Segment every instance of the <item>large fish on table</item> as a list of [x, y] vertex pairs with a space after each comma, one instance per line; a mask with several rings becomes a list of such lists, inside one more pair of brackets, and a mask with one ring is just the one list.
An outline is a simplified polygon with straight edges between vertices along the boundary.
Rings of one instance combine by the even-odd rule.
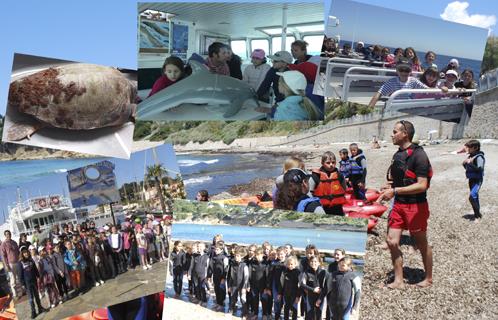
[[[176, 108], [181, 108], [182, 104], [192, 104], [217, 105], [222, 106], [224, 111], [223, 117], [227, 118], [236, 115], [245, 103], [250, 102], [256, 107], [259, 105], [255, 91], [246, 83], [238, 79], [232, 77], [212, 73], [204, 66], [195, 60], [190, 62], [193, 71], [191, 75], [160, 91], [143, 101], [138, 105], [137, 118], [140, 120], [168, 120], [168, 112]], [[202, 115], [200, 114], [198, 120], [203, 120]]]
[[14, 123], [7, 132], [7, 139], [13, 141], [29, 138], [35, 131], [43, 127], [49, 126], [66, 129], [77, 130], [93, 129], [111, 126], [119, 126], [133, 119], [136, 111], [135, 99], [137, 91], [136, 86], [119, 71], [111, 67], [80, 63], [75, 63], [62, 66], [52, 67], [27, 76], [15, 81], [10, 84], [8, 101], [10, 108], [15, 108], [17, 112], [30, 115], [34, 121], [27, 123]]

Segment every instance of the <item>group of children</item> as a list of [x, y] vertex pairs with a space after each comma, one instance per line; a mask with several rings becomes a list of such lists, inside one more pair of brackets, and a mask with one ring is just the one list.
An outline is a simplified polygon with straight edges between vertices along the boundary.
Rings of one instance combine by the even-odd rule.
[[149, 213], [145, 219], [135, 218], [128, 218], [120, 225], [106, 225], [97, 229], [94, 222], [77, 224], [68, 223], [61, 226], [55, 224], [48, 238], [41, 239], [39, 234], [32, 238], [33, 243], [28, 242], [25, 234], [20, 234], [19, 247], [21, 252], [20, 263], [20, 274], [21, 282], [28, 294], [33, 318], [37, 317], [34, 302], [38, 305], [38, 312], [48, 311], [40, 303], [40, 296], [48, 295], [48, 299], [51, 309], [65, 301], [89, 290], [93, 286], [100, 286], [107, 280], [127, 271], [128, 268], [135, 268], [140, 264], [144, 270], [151, 268], [151, 264], [158, 261], [164, 261], [167, 257], [168, 244], [171, 236], [171, 217], [167, 216], [157, 220]]
[[[267, 64], [267, 56], [263, 49], [254, 49], [250, 55], [251, 63], [243, 71], [242, 81], [247, 83], [259, 95], [268, 95], [272, 82], [277, 97], [278, 107], [270, 112], [270, 116], [275, 120], [323, 120], [323, 112], [306, 94], [307, 84], [313, 84], [317, 66], [312, 63], [305, 61], [291, 70], [293, 59], [291, 53], [284, 51], [278, 52], [268, 57], [273, 60], [273, 67]], [[183, 79], [188, 75], [187, 68], [182, 59], [175, 56], [169, 56], [164, 62], [161, 75], [155, 82], [150, 92], [149, 97]], [[220, 63], [224, 66], [223, 70], [229, 70], [225, 60], [230, 57], [220, 50], [224, 45], [216, 42], [211, 45], [218, 49], [218, 53], [212, 52], [214, 56], [219, 58]], [[211, 71], [217, 73], [218, 68], [210, 68]], [[210, 56], [205, 64], [209, 67]], [[302, 42], [296, 41], [298, 46]], [[225, 73], [219, 74], [229, 76]], [[199, 55], [198, 59], [203, 59]]]
[[354, 310], [358, 310], [361, 286], [361, 280], [353, 271], [352, 259], [345, 257], [344, 249], [336, 249], [334, 253], [335, 260], [325, 268], [320, 251], [313, 245], [308, 245], [305, 250], [305, 255], [299, 259], [293, 252], [293, 246], [289, 244], [275, 248], [266, 241], [259, 247], [255, 244], [245, 247], [234, 244], [227, 246], [218, 234], [208, 248], [204, 242], [189, 243], [185, 251], [181, 241], [175, 241], [171, 256], [171, 270], [176, 298], [179, 298], [182, 292], [184, 277], [188, 278], [188, 290], [193, 302], [207, 306], [210, 289], [214, 290], [215, 311], [225, 311], [225, 301], [228, 294], [228, 308], [235, 316], [238, 310], [237, 303], [241, 305], [242, 319], [258, 319], [261, 310], [262, 319], [272, 319], [272, 312], [275, 319], [281, 319], [283, 312], [283, 319], [297, 319], [298, 313], [305, 316], [306, 320], [316, 320], [321, 319], [325, 299], [327, 303], [326, 315], [328, 319], [347, 319]]
[[282, 175], [276, 179], [276, 185], [273, 191], [274, 207], [278, 209], [293, 210], [304, 212], [311, 212], [338, 215], [344, 215], [342, 207], [346, 202], [345, 194], [348, 187], [352, 187], [355, 199], [367, 201], [365, 194], [365, 187], [367, 171], [367, 163], [365, 155], [355, 142], [349, 145], [349, 151], [345, 148], [339, 151], [340, 159], [338, 163], [333, 152], [325, 152], [321, 158], [321, 167], [313, 169], [311, 174], [305, 171], [304, 161], [298, 157], [292, 156], [285, 161]]

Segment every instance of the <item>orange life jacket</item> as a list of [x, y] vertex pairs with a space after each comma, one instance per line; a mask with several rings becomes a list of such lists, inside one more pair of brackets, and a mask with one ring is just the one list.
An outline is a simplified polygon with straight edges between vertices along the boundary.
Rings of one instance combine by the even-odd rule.
[[332, 172], [329, 177], [328, 174], [318, 169], [315, 169], [311, 171], [319, 175], [320, 180], [319, 184], [315, 188], [313, 192], [313, 196], [320, 198], [320, 201], [323, 207], [328, 207], [338, 205], [346, 204], [345, 191], [339, 180], [339, 176], [338, 171]]

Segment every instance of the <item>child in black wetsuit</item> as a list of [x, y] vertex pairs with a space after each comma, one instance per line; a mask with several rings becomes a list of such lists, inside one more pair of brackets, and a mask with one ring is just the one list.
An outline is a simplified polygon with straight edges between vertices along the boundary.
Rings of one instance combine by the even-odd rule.
[[226, 289], [226, 281], [229, 263], [229, 259], [224, 252], [224, 247], [222, 243], [219, 242], [214, 245], [214, 253], [210, 261], [209, 272], [213, 278], [213, 282], [216, 299], [216, 305], [215, 307], [217, 311], [224, 311], [225, 307]]
[[183, 249], [183, 244], [179, 241], [175, 241], [173, 250], [170, 256], [170, 271], [173, 278], [173, 282], [175, 293], [175, 299], [180, 297], [183, 285], [183, 277], [185, 272], [186, 266], [186, 255]]
[[320, 304], [327, 296], [328, 308], [333, 320], [339, 319], [348, 320], [350, 315], [357, 312], [359, 304], [361, 292], [361, 278], [355, 274], [352, 269], [353, 264], [351, 258], [343, 258], [338, 265], [338, 271], [327, 275], [324, 287], [316, 304]]
[[246, 254], [246, 250], [243, 248], [236, 248], [234, 254], [234, 258], [230, 262], [227, 278], [230, 308], [232, 311], [233, 315], [235, 315], [237, 310], [237, 302], [239, 298], [242, 306], [242, 317], [247, 317], [248, 312], [247, 299], [246, 301], [247, 290], [249, 286], [249, 271], [247, 265], [242, 260]]
[[278, 293], [283, 296], [284, 306], [284, 320], [288, 320], [289, 318], [290, 312], [292, 312], [292, 319], [295, 320], [297, 319], [297, 307], [299, 304], [301, 293], [299, 286], [299, 282], [300, 272], [298, 268], [297, 269], [298, 263], [296, 257], [290, 255], [285, 262], [286, 268], [282, 274], [282, 284], [283, 282], [282, 290]]
[[48, 311], [42, 307], [40, 299], [38, 294], [38, 290], [37, 281], [40, 276], [37, 268], [27, 248], [23, 247], [21, 250], [21, 258], [19, 262], [20, 268], [20, 276], [21, 282], [24, 286], [28, 294], [31, 311], [31, 318], [34, 319], [37, 315], [35, 307], [35, 301], [38, 308], [39, 313]]
[[271, 303], [270, 299], [270, 295], [266, 292], [269, 274], [269, 267], [268, 263], [264, 259], [264, 252], [263, 248], [256, 248], [255, 256], [252, 262], [249, 266], [249, 294], [251, 297], [250, 301], [252, 305], [251, 311], [256, 318], [259, 312], [259, 303], [261, 300], [262, 310], [262, 316], [266, 318], [271, 315], [269, 307]]
[[198, 252], [199, 254], [193, 258], [191, 264], [189, 272], [195, 287], [196, 293], [196, 298], [201, 301], [201, 306], [207, 306], [207, 281], [208, 277], [209, 257], [208, 253], [205, 252], [206, 246], [202, 241], [197, 244]]
[[301, 274], [300, 286], [306, 294], [306, 313], [305, 320], [320, 320], [322, 312], [322, 301], [319, 301], [320, 293], [322, 292], [325, 279], [326, 275], [326, 271], [320, 267], [320, 257], [314, 256], [309, 259], [309, 268]]

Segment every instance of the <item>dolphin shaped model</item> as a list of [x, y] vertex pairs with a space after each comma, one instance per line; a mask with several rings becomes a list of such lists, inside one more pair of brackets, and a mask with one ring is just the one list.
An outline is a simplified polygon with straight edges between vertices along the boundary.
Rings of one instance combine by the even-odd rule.
[[[168, 111], [172, 111], [176, 108], [181, 108], [182, 104], [197, 104], [222, 106], [224, 111], [223, 118], [231, 117], [238, 113], [244, 104], [248, 101], [252, 101], [255, 107], [259, 105], [255, 91], [246, 83], [238, 79], [228, 76], [211, 73], [207, 68], [197, 61], [191, 61], [192, 73], [193, 74], [160, 91], [145, 100], [138, 105], [137, 118], [140, 120], [153, 120], [155, 121], [168, 120]], [[204, 120], [200, 113], [198, 120]]]

